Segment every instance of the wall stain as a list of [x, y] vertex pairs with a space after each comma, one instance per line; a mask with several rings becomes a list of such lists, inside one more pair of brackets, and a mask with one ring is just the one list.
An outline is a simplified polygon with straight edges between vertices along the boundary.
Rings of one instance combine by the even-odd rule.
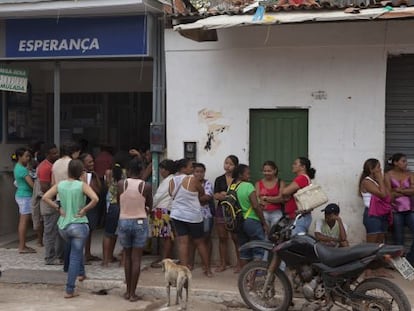
[[222, 113], [218, 111], [208, 110], [206, 107], [198, 112], [199, 121], [207, 124], [207, 128], [206, 139], [204, 146], [204, 150], [207, 152], [213, 152], [218, 149], [219, 144], [220, 146], [220, 141], [218, 136], [222, 133], [229, 129], [229, 125], [225, 125], [216, 123], [218, 121], [223, 118]]
[[214, 139], [214, 133], [212, 132], [208, 132], [207, 135], [207, 140], [205, 145], [204, 148], [205, 151], [209, 151], [211, 150], [212, 142]]
[[217, 120], [221, 118], [222, 118], [222, 113], [217, 111], [209, 110], [206, 107], [198, 112], [198, 116], [201, 122], [209, 123]]
[[211, 126], [210, 124], [207, 134], [207, 139], [206, 143], [204, 147], [204, 150], [207, 151], [207, 152], [212, 150], [213, 144], [215, 142], [215, 138], [217, 134], [223, 133], [227, 128], [228, 130], [228, 126], [224, 125], [222, 125], [212, 124]]

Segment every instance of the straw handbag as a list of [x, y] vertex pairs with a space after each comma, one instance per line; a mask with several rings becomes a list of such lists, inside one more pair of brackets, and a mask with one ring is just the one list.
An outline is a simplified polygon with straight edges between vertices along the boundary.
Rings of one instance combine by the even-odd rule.
[[311, 184], [301, 189], [300, 189], [293, 195], [295, 199], [298, 211], [304, 213], [309, 212], [318, 207], [328, 202], [328, 197], [324, 192], [319, 185]]

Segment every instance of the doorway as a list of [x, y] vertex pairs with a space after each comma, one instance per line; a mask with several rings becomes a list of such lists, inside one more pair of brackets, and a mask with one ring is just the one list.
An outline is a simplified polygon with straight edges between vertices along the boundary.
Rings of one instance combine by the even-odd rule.
[[252, 181], [256, 181], [262, 178], [262, 165], [264, 161], [271, 160], [275, 162], [279, 169], [279, 177], [283, 180], [289, 182], [294, 178], [291, 168], [293, 160], [299, 156], [308, 156], [308, 110], [304, 109], [260, 109], [258, 110], [250, 110], [250, 147], [249, 156]]

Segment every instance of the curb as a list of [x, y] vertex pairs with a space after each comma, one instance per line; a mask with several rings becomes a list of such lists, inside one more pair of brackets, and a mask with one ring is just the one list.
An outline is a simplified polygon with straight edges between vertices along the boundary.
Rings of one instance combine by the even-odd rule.
[[[201, 289], [190, 289], [190, 297], [196, 298], [201, 300], [224, 305], [230, 307], [246, 307], [241, 298], [238, 292], [230, 291], [220, 291]], [[110, 290], [120, 295], [124, 292], [125, 285], [124, 281], [116, 280], [107, 280], [87, 279], [82, 282], [77, 283], [78, 287], [88, 290], [92, 290], [96, 291], [102, 289]], [[144, 295], [148, 295], [158, 299], [166, 299], [166, 288], [159, 286], [142, 286], [138, 285], [137, 290]]]

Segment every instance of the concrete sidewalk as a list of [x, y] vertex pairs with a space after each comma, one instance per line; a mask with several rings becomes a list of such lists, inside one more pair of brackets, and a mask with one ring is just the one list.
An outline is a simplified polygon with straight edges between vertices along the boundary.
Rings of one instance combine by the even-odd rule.
[[[62, 270], [62, 266], [50, 266], [44, 264], [44, 248], [37, 246], [35, 240], [26, 243], [38, 251], [37, 253], [19, 254], [17, 250], [17, 242], [11, 235], [5, 239], [0, 240], [0, 268], [3, 272], [0, 282], [7, 283], [57, 284], [63, 286], [66, 282], [66, 275]], [[231, 306], [243, 306], [237, 287], [237, 275], [230, 269], [220, 273], [215, 273], [213, 278], [208, 278], [203, 275], [200, 266], [196, 266], [193, 271], [192, 296], [202, 299]], [[85, 266], [87, 278], [83, 283], [77, 283], [79, 287], [92, 290], [107, 289], [112, 289], [111, 292], [123, 292], [125, 287], [124, 282], [124, 270], [116, 262], [105, 268], [101, 266], [101, 262], [93, 262]], [[141, 266], [142, 270], [138, 286], [138, 293], [147, 294], [159, 298], [165, 298], [164, 275], [160, 268], [150, 268], [151, 263], [159, 258], [158, 256], [144, 255]], [[93, 234], [92, 247], [92, 254], [102, 257], [102, 241], [103, 233], [101, 229]], [[117, 243], [115, 255], [121, 251], [121, 246]]]
[[[16, 245], [7, 241], [0, 241], [0, 262], [3, 273], [0, 281], [6, 283], [58, 284], [62, 285], [62, 290], [66, 280], [66, 275], [62, 270], [62, 266], [48, 266], [44, 265], [43, 255], [44, 249], [37, 246], [34, 240], [27, 244], [36, 249], [38, 253], [30, 254], [19, 254]], [[229, 306], [239, 307], [243, 305], [237, 286], [238, 274], [234, 274], [232, 268], [220, 273], [214, 273], [212, 279], [204, 276], [200, 267], [196, 266], [193, 272], [192, 292], [191, 296]], [[106, 268], [102, 267], [99, 261], [85, 267], [88, 279], [77, 286], [92, 290], [109, 289], [120, 294], [124, 291], [124, 270], [116, 262]], [[151, 268], [150, 264], [159, 257], [147, 255], [143, 257], [141, 274], [138, 286], [138, 293], [152, 296], [156, 298], [165, 298], [164, 276], [160, 269]], [[397, 273], [393, 272], [394, 277], [392, 281], [402, 288], [414, 307], [414, 283], [405, 280]], [[102, 231], [97, 231], [93, 237], [92, 254], [102, 257]], [[120, 251], [121, 247], [117, 245], [115, 253]], [[12, 248], [4, 248], [5, 245]]]

